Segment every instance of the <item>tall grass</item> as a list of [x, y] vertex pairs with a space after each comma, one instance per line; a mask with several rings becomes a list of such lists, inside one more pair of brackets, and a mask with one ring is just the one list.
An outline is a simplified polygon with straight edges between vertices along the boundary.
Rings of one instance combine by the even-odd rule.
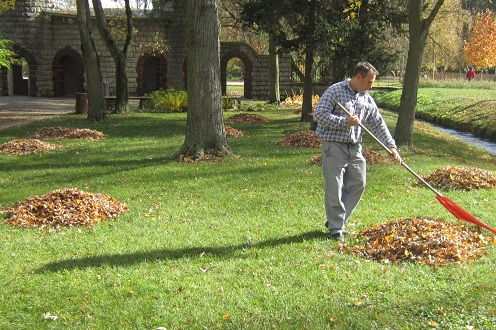
[[[83, 116], [71, 115], [0, 131], [0, 143], [16, 138], [24, 138], [41, 127], [54, 126], [90, 128], [105, 132], [107, 139], [99, 141], [61, 141], [65, 147], [45, 154], [18, 156], [0, 155], [0, 206], [5, 207], [34, 194], [43, 194], [62, 187], [75, 187], [92, 192], [106, 193], [128, 204], [131, 210], [114, 220], [102, 222], [90, 229], [73, 228], [51, 233], [1, 224], [0, 229], [0, 329], [9, 329], [222, 329], [426, 329], [438, 327], [444, 329], [491, 329], [496, 323], [495, 248], [490, 246], [486, 255], [470, 263], [450, 265], [436, 268], [415, 263], [386, 264], [350, 255], [338, 249], [324, 229], [323, 184], [320, 166], [311, 164], [310, 159], [321, 152], [315, 149], [277, 147], [276, 143], [288, 133], [309, 129], [291, 109], [265, 109], [257, 114], [270, 118], [268, 123], [225, 123], [244, 132], [244, 136], [228, 140], [237, 156], [217, 162], [181, 163], [171, 157], [183, 143], [186, 120], [185, 113], [111, 115], [105, 123], [90, 123]], [[352, 232], [393, 219], [421, 215], [457, 222], [436, 200], [429, 190], [415, 184], [412, 177], [397, 164], [369, 165], [367, 191], [352, 220]], [[418, 123], [415, 132], [416, 148], [401, 150], [403, 156], [416, 171], [425, 175], [445, 165], [473, 166], [496, 172], [496, 157]], [[494, 190], [446, 192], [453, 200], [486, 223], [496, 227]], [[385, 111], [386, 122], [394, 130], [395, 114]], [[371, 140], [367, 139], [364, 145], [381, 150]], [[359, 244], [352, 234], [349, 244]], [[226, 119], [236, 113], [225, 112]]]

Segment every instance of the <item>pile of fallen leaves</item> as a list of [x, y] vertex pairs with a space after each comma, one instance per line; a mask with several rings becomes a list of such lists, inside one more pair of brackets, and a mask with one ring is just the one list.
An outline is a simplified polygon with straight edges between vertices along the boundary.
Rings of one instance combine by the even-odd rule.
[[[364, 157], [369, 165], [374, 164], [384, 164], [390, 162], [390, 158], [382, 156], [381, 154], [369, 148], [368, 148], [363, 151], [363, 153]], [[320, 155], [316, 155], [311, 158], [310, 163], [315, 164], [322, 164], [322, 156]]]
[[463, 226], [439, 220], [432, 219], [425, 217], [416, 217], [407, 219], [395, 220], [384, 223], [372, 228], [366, 228], [359, 234], [365, 242], [364, 247], [350, 247], [342, 246], [341, 248], [354, 254], [385, 262], [396, 263], [406, 261], [413, 261], [436, 266], [452, 263], [462, 263], [475, 258], [485, 253], [484, 247], [491, 242], [481, 234], [474, 232]]
[[241, 131], [225, 125], [226, 137], [240, 137], [244, 135], [245, 134]]
[[32, 134], [31, 138], [42, 138], [65, 139], [82, 139], [97, 140], [105, 138], [105, 134], [101, 132], [95, 130], [89, 129], [73, 128], [53, 127], [45, 127]]
[[286, 147], [293, 147], [316, 148], [320, 148], [322, 144], [322, 139], [315, 134], [315, 131], [309, 130], [307, 131], [301, 131], [288, 134], [287, 136], [275, 143], [279, 146]]
[[[297, 95], [289, 96], [282, 101], [281, 104], [287, 106], [299, 106], [301, 107], [303, 103], [303, 96], [304, 95], [301, 94]], [[315, 107], [320, 99], [319, 95], [314, 94], [313, 96], [312, 94], [312, 108], [316, 108]]]
[[431, 174], [423, 177], [428, 183], [437, 188], [449, 190], [449, 189], [460, 190], [470, 190], [484, 188], [496, 188], [496, 176], [490, 172], [481, 170], [476, 168], [460, 167], [447, 167], [438, 169]]
[[33, 153], [40, 153], [49, 151], [58, 148], [62, 146], [62, 144], [53, 144], [49, 143], [36, 139], [18, 139], [10, 141], [3, 143], [0, 147], [0, 152], [4, 154], [13, 155], [19, 155]]
[[97, 222], [117, 216], [119, 214], [129, 210], [129, 208], [126, 204], [115, 199], [106, 194], [94, 194], [75, 189], [60, 189], [41, 196], [31, 196], [20, 202], [16, 202], [13, 207], [3, 209], [0, 213], [4, 213], [8, 214], [6, 222], [15, 226], [47, 228], [59, 230], [63, 227], [85, 226], [89, 227]]
[[232, 116], [227, 119], [229, 122], [244, 123], [252, 123], [269, 122], [270, 120], [263, 116], [252, 114], [238, 114]]

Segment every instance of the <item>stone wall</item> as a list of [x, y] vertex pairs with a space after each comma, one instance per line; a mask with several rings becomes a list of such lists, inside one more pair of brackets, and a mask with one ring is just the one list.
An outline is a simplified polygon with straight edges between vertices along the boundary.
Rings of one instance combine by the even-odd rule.
[[[14, 48], [18, 55], [26, 60], [29, 66], [29, 96], [62, 96], [85, 91], [86, 85], [84, 66], [80, 44], [80, 38], [75, 14], [66, 14], [54, 11], [50, 1], [26, 0], [16, 0], [16, 7], [1, 15], [0, 35], [14, 42]], [[128, 58], [128, 83], [130, 95], [142, 95], [152, 89], [172, 87], [178, 89], [186, 89], [186, 67], [185, 20], [184, 9], [179, 8], [179, 14], [171, 20], [141, 17], [134, 20], [136, 31]], [[245, 67], [245, 98], [269, 99], [269, 61], [268, 56], [257, 54], [253, 48], [244, 43], [222, 43], [221, 45], [221, 72], [223, 91], [226, 92], [226, 72], [227, 62], [233, 58], [241, 58]], [[97, 30], [94, 21], [95, 40], [100, 59], [102, 73], [108, 94], [115, 95], [115, 64]], [[294, 91], [291, 81], [291, 57], [283, 56], [280, 60], [280, 86], [282, 95], [287, 95]], [[11, 95], [13, 82], [12, 72], [2, 68], [1, 81], [1, 95]], [[147, 77], [150, 64], [154, 71], [152, 79]]]

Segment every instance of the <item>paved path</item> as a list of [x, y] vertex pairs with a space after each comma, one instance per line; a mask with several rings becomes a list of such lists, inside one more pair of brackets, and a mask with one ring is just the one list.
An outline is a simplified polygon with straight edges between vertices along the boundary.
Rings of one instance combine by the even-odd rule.
[[34, 121], [44, 119], [56, 115], [71, 113], [75, 113], [75, 98], [68, 98], [64, 97], [54, 98], [19, 96], [0, 96], [0, 130], [9, 127], [20, 125]]

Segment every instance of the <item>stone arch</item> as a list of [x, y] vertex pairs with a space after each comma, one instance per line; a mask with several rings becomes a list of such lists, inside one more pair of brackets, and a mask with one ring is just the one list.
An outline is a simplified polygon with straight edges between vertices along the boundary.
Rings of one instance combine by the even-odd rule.
[[55, 54], [52, 63], [52, 68], [53, 74], [52, 78], [53, 82], [53, 88], [54, 96], [59, 96], [74, 95], [78, 92], [84, 92], [84, 61], [81, 55], [69, 46], [66, 46]]
[[239, 58], [243, 62], [244, 68], [244, 98], [252, 98], [253, 80], [253, 62], [246, 52], [236, 49], [228, 52], [222, 56], [221, 61], [221, 74], [222, 94], [226, 96], [227, 88], [227, 63], [233, 58]]
[[[28, 81], [28, 87], [27, 95], [32, 96], [37, 96], [37, 73], [36, 75], [37, 67], [37, 62], [31, 52], [22, 47], [18, 45], [14, 45], [13, 50], [17, 55], [18, 58], [24, 58], [29, 66]], [[9, 72], [6, 68], [2, 68], [1, 74], [2, 88], [2, 95], [9, 95]], [[16, 92], [11, 85], [12, 90], [15, 95]]]
[[156, 90], [167, 88], [167, 61], [164, 54], [145, 53], [146, 54], [141, 55], [137, 62], [137, 95], [142, 96]]

